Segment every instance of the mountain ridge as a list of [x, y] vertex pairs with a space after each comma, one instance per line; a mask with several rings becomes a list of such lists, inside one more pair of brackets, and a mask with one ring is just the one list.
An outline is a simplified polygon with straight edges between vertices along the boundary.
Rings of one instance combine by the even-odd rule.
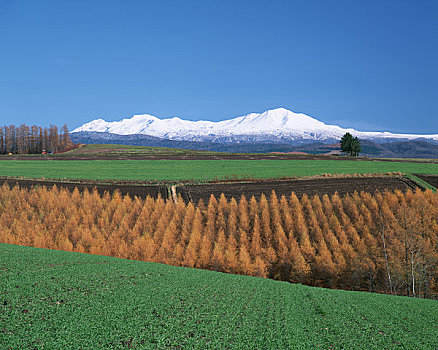
[[402, 134], [385, 132], [364, 132], [349, 128], [343, 128], [336, 125], [329, 125], [305, 114], [293, 112], [284, 108], [277, 108], [260, 113], [252, 113], [238, 117], [215, 122], [206, 120], [192, 121], [182, 119], [177, 117], [162, 119], [148, 114], [138, 115], [118, 121], [108, 122], [101, 118], [92, 121], [74, 129], [71, 133], [86, 132], [101, 132], [122, 135], [146, 135], [165, 139], [181, 141], [212, 142], [283, 142], [287, 140], [296, 142], [309, 141], [331, 141], [339, 139], [342, 135], [348, 132], [362, 139], [379, 140], [404, 139], [408, 140], [423, 139], [438, 141], [438, 134], [423, 135], [417, 134]]
[[387, 132], [359, 131], [352, 128], [342, 128], [336, 125], [329, 125], [302, 113], [296, 113], [283, 108], [278, 108], [259, 113], [252, 113], [238, 117], [215, 122], [206, 120], [192, 121], [182, 119], [177, 117], [161, 119], [149, 114], [138, 115], [118, 121], [108, 122], [101, 118], [86, 123], [71, 132], [105, 132], [120, 135], [132, 135], [137, 134], [146, 135], [173, 140], [184, 141], [236, 142], [241, 141], [249, 142], [266, 141], [272, 141], [276, 142], [286, 139], [293, 141], [302, 141], [306, 140], [317, 141], [329, 141], [338, 139], [347, 132], [364, 139], [427, 139], [438, 141], [438, 134], [425, 135], [413, 134], [400, 134]]

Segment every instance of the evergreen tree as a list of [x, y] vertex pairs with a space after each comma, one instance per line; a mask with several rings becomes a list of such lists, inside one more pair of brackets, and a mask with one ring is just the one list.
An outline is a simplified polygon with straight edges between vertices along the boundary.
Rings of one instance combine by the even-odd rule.
[[344, 134], [340, 141], [341, 145], [341, 149], [342, 151], [350, 156], [358, 156], [360, 151], [361, 151], [361, 145], [360, 141], [357, 137], [353, 137], [350, 133], [346, 132], [348, 133]]

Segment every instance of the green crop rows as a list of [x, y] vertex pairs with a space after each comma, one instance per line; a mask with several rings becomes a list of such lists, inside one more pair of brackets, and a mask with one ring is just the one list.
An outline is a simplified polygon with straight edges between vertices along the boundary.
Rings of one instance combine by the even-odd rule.
[[0, 244], [0, 349], [62, 349], [121, 348], [254, 349], [340, 348], [351, 349], [419, 348], [432, 349], [438, 347], [438, 302], [433, 300], [420, 300], [412, 298], [315, 288], [263, 279], [105, 257]]
[[223, 179], [227, 177], [235, 177], [272, 178], [284, 176], [310, 176], [328, 173], [378, 173], [393, 172], [438, 174], [438, 165], [430, 163], [417, 163], [374, 161], [318, 160], [73, 160], [69, 161], [41, 160], [0, 160], [0, 176], [20, 176], [34, 178], [49, 178], [92, 179], [96, 180], [111, 179], [140, 180], [210, 180], [216, 178]]

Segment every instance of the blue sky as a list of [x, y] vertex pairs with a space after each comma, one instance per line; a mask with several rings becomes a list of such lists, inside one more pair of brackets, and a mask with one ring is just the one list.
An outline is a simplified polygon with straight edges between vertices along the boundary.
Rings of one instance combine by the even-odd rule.
[[21, 123], [45, 125], [67, 123], [71, 129], [99, 117], [109, 120], [116, 120], [136, 114], [147, 113], [162, 117], [178, 116], [193, 120], [203, 119], [220, 120], [279, 107], [305, 113], [325, 122], [367, 130], [387, 130], [397, 132], [438, 133], [438, 1], [251, 1], [235, 0], [163, 1], [48, 1], [0, 0], [0, 124]]

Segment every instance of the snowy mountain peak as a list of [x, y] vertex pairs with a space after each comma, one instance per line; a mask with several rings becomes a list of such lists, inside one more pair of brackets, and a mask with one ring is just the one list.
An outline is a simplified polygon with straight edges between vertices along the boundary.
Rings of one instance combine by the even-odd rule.
[[247, 141], [255, 142], [262, 141], [276, 141], [280, 140], [303, 141], [316, 140], [321, 141], [338, 139], [347, 132], [364, 139], [409, 139], [424, 138], [438, 141], [438, 134], [434, 135], [393, 134], [388, 132], [362, 132], [351, 129], [344, 129], [338, 126], [326, 124], [303, 113], [296, 113], [284, 108], [278, 108], [259, 113], [253, 113], [232, 119], [217, 122], [207, 121], [190, 121], [181, 119], [177, 117], [162, 119], [147, 114], [134, 116], [120, 121], [108, 122], [102, 119], [96, 119], [75, 129], [71, 133], [82, 132], [104, 132], [122, 135], [140, 134], [175, 140], [192, 141], [234, 142]]
[[325, 126], [325, 124], [311, 117], [301, 113], [296, 113], [291, 111], [284, 108], [276, 108], [278, 109], [269, 110], [259, 115], [258, 120], [264, 120], [275, 123], [275, 125], [288, 128], [296, 128], [304, 130], [305, 129]]

